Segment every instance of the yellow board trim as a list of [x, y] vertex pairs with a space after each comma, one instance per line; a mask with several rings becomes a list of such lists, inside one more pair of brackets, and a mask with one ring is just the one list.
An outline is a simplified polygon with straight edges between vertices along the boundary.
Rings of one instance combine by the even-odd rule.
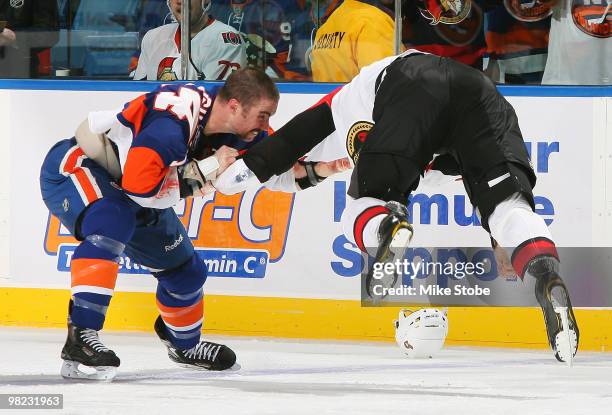
[[[216, 334], [294, 338], [394, 341], [393, 320], [397, 319], [398, 307], [361, 307], [360, 301], [242, 296], [205, 295], [205, 332]], [[541, 311], [535, 308], [455, 307], [449, 310], [450, 329], [446, 344], [455, 345], [526, 348], [548, 348]], [[34, 327], [65, 327], [69, 290], [0, 287], [0, 325]], [[154, 293], [116, 292], [112, 299], [105, 326], [109, 330], [150, 331], [157, 314]], [[581, 331], [580, 350], [612, 351], [612, 310], [580, 309], [575, 311]]]

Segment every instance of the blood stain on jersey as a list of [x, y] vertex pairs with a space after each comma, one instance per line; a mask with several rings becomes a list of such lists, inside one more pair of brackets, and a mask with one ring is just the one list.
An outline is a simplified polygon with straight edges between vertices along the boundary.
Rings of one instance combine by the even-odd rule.
[[351, 158], [355, 164], [357, 163], [360, 151], [366, 139], [369, 132], [374, 125], [372, 122], [364, 121], [358, 121], [352, 125], [348, 131], [346, 144], [348, 153]]
[[164, 81], [173, 81], [178, 79], [178, 78], [173, 68], [174, 63], [178, 59], [175, 57], [166, 57], [160, 61], [159, 66], [158, 64], [157, 80]]
[[504, 5], [509, 14], [519, 21], [528, 22], [533, 22], [540, 21], [551, 15], [553, 8], [559, 0], [504, 0]]
[[610, 3], [602, 1], [598, 4], [593, 4], [594, 2], [590, 0], [573, 0], [571, 8], [572, 17], [575, 24], [581, 31], [590, 36], [600, 38], [609, 38], [611, 33], [610, 29], [612, 17], [610, 14]]

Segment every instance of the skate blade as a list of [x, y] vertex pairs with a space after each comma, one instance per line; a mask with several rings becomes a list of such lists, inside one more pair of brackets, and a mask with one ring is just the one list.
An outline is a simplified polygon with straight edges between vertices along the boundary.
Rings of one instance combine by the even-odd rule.
[[403, 257], [404, 252], [408, 246], [413, 234], [411, 230], [407, 228], [400, 228], [394, 235], [390, 244], [390, 249], [392, 250], [396, 257]]
[[236, 372], [240, 370], [241, 366], [237, 363], [236, 363], [232, 366], [226, 369], [222, 370], [214, 370], [207, 367], [176, 362], [175, 363], [180, 367], [184, 367], [182, 368], [193, 370], [211, 372]]
[[78, 362], [65, 360], [61, 369], [61, 376], [66, 379], [87, 380], [107, 382], [111, 382], [116, 377], [117, 367], [111, 366], [101, 366], [93, 367], [84, 365]]
[[[559, 361], [567, 363], [571, 363], [577, 351], [577, 336], [575, 331], [571, 329], [568, 331], [563, 330], [556, 334], [555, 343], [555, 348], [556, 352], [555, 356]], [[569, 343], [568, 340], [568, 333], [569, 335]]]

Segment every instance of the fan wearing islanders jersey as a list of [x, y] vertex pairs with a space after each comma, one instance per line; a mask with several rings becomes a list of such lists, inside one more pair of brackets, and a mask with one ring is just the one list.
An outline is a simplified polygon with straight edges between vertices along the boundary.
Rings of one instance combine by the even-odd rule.
[[[68, 320], [68, 337], [62, 353], [62, 376], [70, 378], [112, 379], [120, 359], [101, 343], [97, 333], [103, 326], [118, 274], [118, 257], [124, 253], [136, 262], [149, 268], [158, 283], [156, 296], [159, 317], [155, 323], [156, 332], [168, 348], [170, 358], [179, 363], [214, 370], [231, 368], [236, 359], [234, 352], [226, 346], [199, 340], [203, 321], [203, 285], [207, 276], [205, 264], [195, 252], [189, 237], [172, 208], [180, 199], [212, 190], [208, 182], [238, 156], [239, 151], [258, 141], [268, 132], [270, 116], [276, 112], [279, 94], [271, 79], [259, 70], [247, 68], [233, 72], [224, 85], [208, 91], [192, 84], [166, 84], [129, 102], [122, 108], [111, 111], [92, 112], [76, 131], [75, 137], [58, 142], [49, 152], [42, 166], [40, 180], [43, 199], [47, 207], [80, 242], [71, 260], [71, 295]], [[78, 369], [79, 364], [96, 368], [95, 375]], [[218, 150], [209, 156], [211, 145]]]
[[542, 82], [544, 84], [573, 85], [612, 85], [612, 0], [557, 0], [553, 8], [552, 21], [550, 30], [548, 56]]
[[[191, 41], [190, 66], [188, 70], [188, 79], [224, 80], [235, 70], [246, 66], [247, 59], [246, 52], [246, 46], [240, 34], [233, 28], [215, 19], [207, 13], [211, 5], [211, 0], [193, 0], [191, 4]], [[156, 80], [169, 81], [181, 79], [181, 30], [178, 23], [170, 23], [148, 31], [143, 37], [140, 54], [137, 60], [137, 64], [132, 63], [133, 72], [132, 77], [136, 80]], [[175, 19], [180, 22], [181, 14], [181, 0], [168, 0], [168, 5]]]
[[[512, 254], [512, 266], [521, 280], [527, 274], [536, 279], [535, 295], [543, 311], [549, 342], [557, 359], [568, 362], [576, 352], [579, 336], [577, 323], [571, 307], [569, 294], [559, 273], [559, 258], [550, 232], [543, 218], [536, 213], [533, 193], [536, 177], [530, 163], [514, 109], [482, 72], [449, 58], [410, 50], [403, 54], [382, 59], [362, 69], [352, 81], [323, 98], [317, 105], [300, 113], [269, 137], [255, 145], [215, 180], [215, 188], [222, 193], [233, 193], [288, 171], [296, 160], [306, 154], [309, 161], [329, 161], [349, 156], [354, 164], [348, 195], [353, 199], [348, 202], [340, 220], [345, 236], [365, 253], [372, 253], [375, 258], [373, 266], [364, 272], [366, 294], [374, 300], [385, 298], [385, 289], [397, 284], [399, 272], [388, 272], [379, 279], [372, 270], [393, 269], [395, 260], [401, 261], [413, 234], [413, 226], [409, 223], [407, 206], [411, 192], [415, 190], [436, 154], [454, 161], [454, 169], [462, 176], [466, 191], [480, 218], [483, 227], [503, 250]], [[569, 312], [566, 319], [559, 309], [559, 305]]]

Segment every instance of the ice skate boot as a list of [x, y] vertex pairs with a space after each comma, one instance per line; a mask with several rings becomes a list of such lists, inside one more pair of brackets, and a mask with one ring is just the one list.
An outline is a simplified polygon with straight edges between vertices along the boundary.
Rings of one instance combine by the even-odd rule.
[[558, 274], [558, 260], [547, 257], [533, 260], [529, 265], [528, 272], [536, 278], [535, 296], [543, 312], [549, 343], [557, 359], [562, 362], [567, 362], [570, 366], [577, 351], [579, 340], [579, 329], [573, 311], [568, 291], [562, 279]]
[[227, 346], [206, 341], [200, 341], [197, 345], [190, 349], [185, 350], [179, 349], [171, 343], [166, 330], [166, 326], [160, 315], [156, 321], [154, 327], [157, 334], [167, 348], [169, 358], [181, 366], [196, 369], [203, 369], [217, 371], [225, 370], [231, 368], [236, 361], [236, 354]]
[[413, 235], [413, 229], [407, 218], [407, 208], [399, 202], [391, 201], [384, 206], [391, 211], [381, 222], [379, 226], [378, 233], [379, 246], [376, 253], [375, 260], [366, 277], [365, 285], [367, 294], [374, 300], [379, 300], [387, 296], [381, 295], [379, 290], [374, 291], [374, 286], [380, 286], [380, 288], [389, 288], [394, 286], [398, 278], [397, 272], [381, 272], [375, 273], [375, 268], [380, 271], [384, 271], [384, 265], [403, 258], [406, 249]]
[[100, 340], [96, 330], [79, 327], [69, 322], [67, 339], [61, 353], [61, 357], [64, 361], [61, 370], [62, 377], [72, 379], [80, 379], [104, 381], [112, 381], [116, 374], [117, 367], [120, 365], [120, 360], [113, 351], [107, 348]]

